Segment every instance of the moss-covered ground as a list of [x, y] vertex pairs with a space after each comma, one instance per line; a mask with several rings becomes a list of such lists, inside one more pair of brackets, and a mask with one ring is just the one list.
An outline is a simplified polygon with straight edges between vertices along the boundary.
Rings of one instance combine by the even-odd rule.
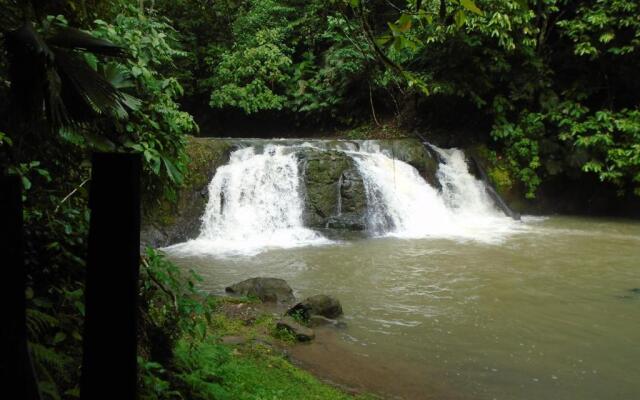
[[[275, 328], [276, 315], [262, 308], [261, 303], [248, 299], [223, 299], [216, 299], [216, 305], [209, 321], [207, 334], [200, 338], [186, 337], [178, 342], [174, 354], [174, 369], [179, 375], [182, 396], [193, 399], [240, 400], [302, 400], [306, 399], [331, 400], [372, 400], [376, 398], [369, 395], [352, 395], [321, 381], [309, 373], [293, 365], [286, 357], [286, 347], [296, 344], [292, 336]], [[225, 338], [234, 337], [241, 343], [229, 344], [225, 343]]]

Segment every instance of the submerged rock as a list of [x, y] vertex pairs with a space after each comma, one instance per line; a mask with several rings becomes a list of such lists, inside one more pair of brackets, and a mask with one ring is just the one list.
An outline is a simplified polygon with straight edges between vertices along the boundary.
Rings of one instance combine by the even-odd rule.
[[327, 295], [322, 294], [320, 295], [315, 295], [308, 298], [297, 304], [287, 311], [287, 315], [296, 315], [305, 321], [309, 321], [314, 315], [332, 319], [338, 317], [343, 314], [342, 306], [337, 298]]
[[283, 329], [288, 331], [295, 335], [296, 339], [299, 341], [309, 341], [315, 339], [315, 332], [311, 329], [302, 325], [297, 322], [290, 316], [287, 316], [277, 321], [276, 326], [279, 329]]
[[257, 277], [248, 279], [225, 288], [225, 292], [236, 294], [242, 296], [255, 297], [264, 302], [288, 303], [295, 300], [292, 289], [285, 280], [277, 278], [271, 278]]

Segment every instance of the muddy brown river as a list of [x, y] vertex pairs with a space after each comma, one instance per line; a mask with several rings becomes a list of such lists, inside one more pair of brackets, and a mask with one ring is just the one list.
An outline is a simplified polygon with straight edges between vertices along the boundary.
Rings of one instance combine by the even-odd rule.
[[391, 398], [418, 399], [640, 399], [640, 222], [564, 217], [527, 218], [500, 242], [482, 242], [469, 240], [378, 238], [346, 240], [328, 245], [269, 250], [255, 255], [171, 255], [181, 266], [193, 268], [204, 277], [203, 290], [221, 294], [226, 285], [254, 276], [280, 277], [288, 281], [299, 297], [322, 293], [336, 295], [343, 304], [347, 329], [321, 331], [317, 343], [295, 349], [293, 355], [301, 364], [334, 383], [369, 391]]

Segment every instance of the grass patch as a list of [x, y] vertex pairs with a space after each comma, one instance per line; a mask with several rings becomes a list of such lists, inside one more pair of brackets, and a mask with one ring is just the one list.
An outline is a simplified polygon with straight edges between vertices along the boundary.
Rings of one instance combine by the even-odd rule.
[[374, 399], [369, 396], [351, 396], [321, 382], [310, 374], [294, 366], [267, 346], [256, 344], [236, 349], [209, 341], [200, 342], [196, 345], [182, 341], [176, 349], [176, 362], [182, 372], [180, 377], [185, 387], [184, 394], [189, 393], [193, 399], [245, 400], [260, 400], [264, 399], [293, 400], [313, 399], [332, 400]]
[[[308, 373], [292, 365], [284, 356], [283, 348], [296, 342], [293, 334], [276, 329], [276, 321], [280, 316], [266, 309], [254, 299], [194, 296], [192, 300], [200, 302], [201, 307], [195, 307], [195, 303], [185, 301], [185, 297], [181, 298], [182, 304], [188, 305], [185, 313], [175, 315], [167, 314], [172, 308], [154, 308], [156, 313], [164, 310], [166, 319], [179, 321], [178, 327], [184, 328], [176, 341], [170, 341], [171, 355], [161, 359], [143, 355], [138, 358], [140, 393], [140, 400], [294, 400], [321, 400], [374, 399], [369, 396], [352, 396], [320, 381]], [[169, 266], [159, 258], [152, 258], [149, 270]], [[177, 279], [170, 282], [175, 286], [180, 286], [181, 280]], [[185, 292], [177, 291], [184, 297]]]

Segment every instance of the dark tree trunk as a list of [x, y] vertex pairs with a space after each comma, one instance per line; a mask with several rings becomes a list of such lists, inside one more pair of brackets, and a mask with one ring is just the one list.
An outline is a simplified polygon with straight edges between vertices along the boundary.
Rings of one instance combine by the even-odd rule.
[[86, 290], [86, 313], [81, 388], [81, 398], [87, 400], [104, 399], [133, 400], [137, 398], [137, 341], [136, 328], [139, 266], [140, 218], [140, 183], [141, 161], [139, 154], [114, 154], [94, 153], [90, 198], [91, 219], [90, 224]]
[[26, 277], [24, 268], [23, 237], [23, 222], [21, 192], [21, 181], [18, 176], [0, 177], [0, 252], [3, 260], [1, 269], [0, 290], [0, 380], [3, 386], [1, 390], [12, 398], [34, 400], [40, 398], [36, 379], [27, 344], [25, 291]]

